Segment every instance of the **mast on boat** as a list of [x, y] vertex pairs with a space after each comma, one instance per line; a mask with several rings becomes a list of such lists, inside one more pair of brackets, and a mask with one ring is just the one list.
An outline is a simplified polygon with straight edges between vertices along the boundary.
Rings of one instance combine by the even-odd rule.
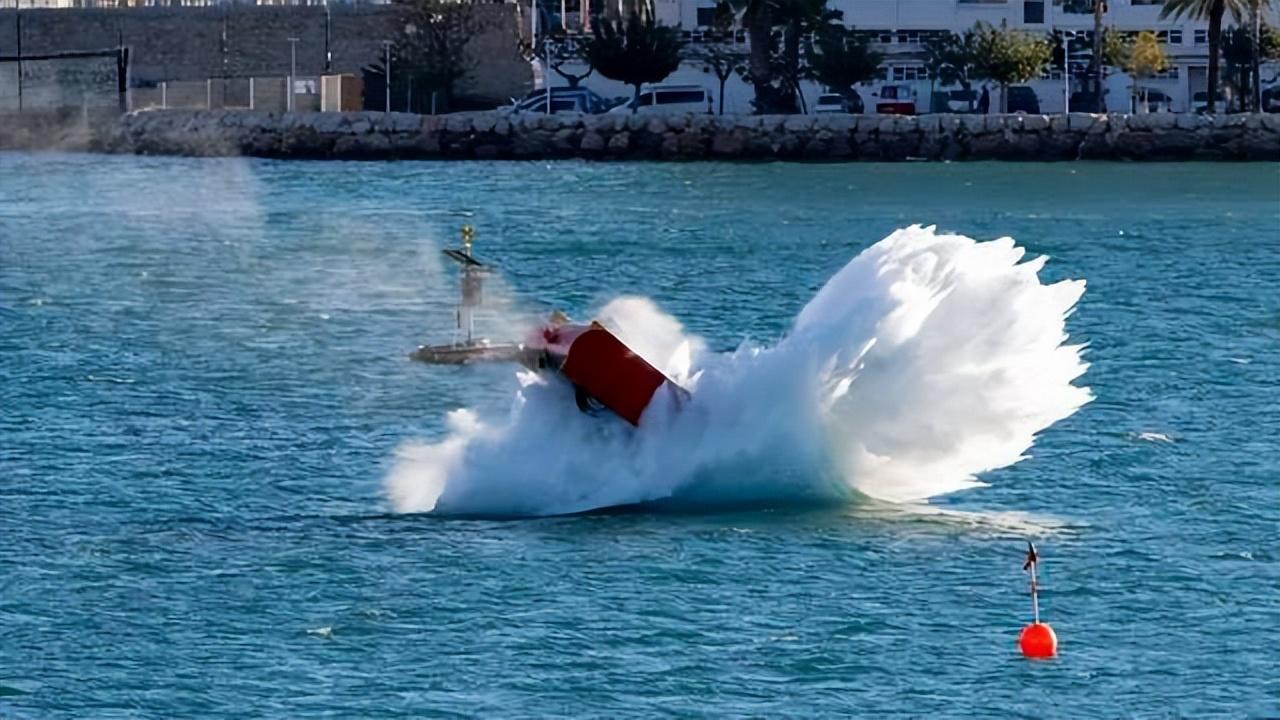
[[483, 302], [483, 280], [488, 272], [488, 267], [474, 258], [472, 254], [472, 248], [475, 232], [471, 225], [464, 225], [461, 229], [461, 247], [445, 249], [444, 254], [460, 264], [459, 281], [459, 301], [456, 313], [457, 328], [466, 332], [465, 345], [474, 345], [474, 309]]

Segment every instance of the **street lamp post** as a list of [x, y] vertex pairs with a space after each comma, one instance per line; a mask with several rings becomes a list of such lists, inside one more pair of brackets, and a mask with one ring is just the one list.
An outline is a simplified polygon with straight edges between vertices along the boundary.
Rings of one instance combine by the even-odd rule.
[[325, 62], [324, 69], [326, 74], [332, 73], [331, 29], [331, 14], [328, 0], [325, 0], [324, 4], [325, 14]]
[[1064, 111], [1064, 115], [1070, 112], [1070, 42], [1074, 36], [1074, 32], [1063, 31], [1063, 75]]
[[299, 40], [299, 37], [290, 37], [288, 40], [291, 46], [291, 57], [290, 72], [286, 90], [286, 110], [291, 113], [294, 109], [294, 98], [296, 71], [296, 45]]
[[[542, 46], [544, 55], [541, 63], [545, 96], [546, 96], [545, 109], [547, 114], [551, 115], [551, 95], [549, 45], [545, 31]], [[538, 45], [538, 31], [540, 27], [540, 21], [538, 0], [531, 0], [531, 46], [534, 50], [535, 58]]]
[[1070, 67], [1071, 55], [1071, 41], [1077, 39], [1080, 35], [1079, 31], [1071, 30], [1061, 30], [1062, 39], [1063, 61], [1063, 83], [1064, 105], [1064, 114], [1070, 113], [1071, 73]]

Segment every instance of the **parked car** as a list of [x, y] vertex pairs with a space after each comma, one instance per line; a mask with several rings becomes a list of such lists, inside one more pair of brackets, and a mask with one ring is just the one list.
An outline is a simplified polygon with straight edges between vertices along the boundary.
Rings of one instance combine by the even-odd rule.
[[813, 114], [822, 114], [839, 113], [850, 114], [861, 114], [864, 109], [860, 96], [854, 93], [849, 96], [837, 93], [827, 93], [819, 96], [813, 106]]
[[976, 90], [957, 89], [949, 91], [937, 91], [933, 94], [931, 112], [944, 113], [963, 114], [976, 112], [979, 94]]
[[[605, 112], [610, 105], [606, 100], [588, 88], [581, 86], [577, 87], [552, 87], [550, 94], [550, 110], [552, 114], [566, 112], [589, 114], [597, 114]], [[543, 88], [531, 92], [519, 101], [513, 101], [512, 112], [546, 113], [548, 109], [547, 91]]]
[[1076, 91], [1071, 94], [1070, 101], [1070, 107], [1073, 112], [1100, 112], [1105, 111], [1105, 108], [1099, 107], [1096, 94], [1090, 91]]
[[[1192, 101], [1192, 111], [1199, 113], [1204, 113], [1209, 112], [1207, 91], [1199, 91], [1193, 94]], [[1227, 99], [1224, 93], [1220, 91], [1216, 93], [1216, 99], [1214, 112], [1222, 112], [1226, 109], [1227, 103]]]
[[1008, 113], [1041, 114], [1038, 98], [1032, 88], [1024, 85], [1007, 87], [1008, 94], [1006, 107]]
[[641, 114], [692, 113], [711, 113], [713, 109], [712, 95], [705, 88], [695, 85], [644, 85], [639, 96], [609, 110], [610, 113], [629, 113], [635, 110]]
[[916, 94], [914, 89], [909, 85], [895, 85], [889, 84], [881, 87], [879, 91], [871, 94], [878, 99], [876, 105], [876, 114], [912, 115], [916, 114], [915, 102]]
[[1262, 106], [1262, 111], [1270, 113], [1280, 113], [1280, 86], [1273, 86], [1263, 90], [1261, 96]]
[[1134, 94], [1132, 98], [1132, 108], [1135, 113], [1143, 103], [1145, 99], [1147, 113], [1172, 112], [1172, 99], [1162, 91], [1157, 89], [1139, 87], [1134, 89]]

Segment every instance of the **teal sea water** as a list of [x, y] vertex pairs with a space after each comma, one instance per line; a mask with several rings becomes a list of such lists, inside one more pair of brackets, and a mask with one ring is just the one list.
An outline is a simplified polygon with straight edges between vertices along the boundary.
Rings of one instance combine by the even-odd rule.
[[[1280, 172], [1276, 165], [970, 164], [772, 165], [319, 163], [0, 154], [0, 718], [160, 717], [1277, 717], [1280, 707]], [[447, 437], [446, 414], [461, 407], [502, 414], [516, 387], [510, 367], [430, 368], [405, 359], [416, 343], [449, 338], [454, 287], [438, 252], [465, 222], [478, 226], [477, 252], [504, 270], [489, 289], [495, 303], [535, 313], [559, 306], [582, 318], [617, 295], [647, 296], [718, 351], [778, 341], [817, 289], [852, 258], [895, 230], [920, 222], [985, 241], [1005, 235], [1047, 261], [1042, 280], [1085, 279], [1089, 287], [1065, 327], [1091, 366], [1081, 380], [1097, 398], [1040, 435], [1027, 460], [981, 476], [988, 485], [905, 506], [859, 499], [819, 505], [789, 500], [507, 520], [394, 513], [383, 486], [400, 446]], [[1018, 658], [1013, 641], [1030, 613], [1021, 555], [1032, 538], [1044, 558], [1042, 608], [1063, 642], [1059, 659], [1034, 663]], [[760, 481], [739, 463], [726, 483]], [[541, 492], [538, 484], [503, 488], [512, 495]], [[591, 483], [590, 467], [563, 482]]]

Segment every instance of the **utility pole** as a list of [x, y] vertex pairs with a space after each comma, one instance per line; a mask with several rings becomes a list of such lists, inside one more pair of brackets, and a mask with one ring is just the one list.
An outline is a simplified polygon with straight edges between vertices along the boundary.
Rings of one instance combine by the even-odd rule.
[[[550, 71], [549, 45], [544, 32], [544, 40], [542, 46], [544, 54], [542, 65], [543, 81], [546, 100], [545, 105], [546, 114], [551, 115], [551, 94]], [[540, 27], [538, 0], [531, 0], [531, 46], [534, 50], [535, 58], [538, 45], [538, 31]]]
[[385, 99], [385, 112], [389, 113], [391, 110], [391, 52], [392, 42], [384, 39], [383, 44], [385, 51]]
[[291, 46], [291, 59], [290, 72], [286, 90], [286, 110], [291, 113], [294, 109], [294, 101], [296, 70], [296, 45], [299, 40], [297, 37], [290, 37], [288, 40]]
[[18, 79], [17, 77], [18, 110], [21, 114], [23, 110], [23, 74], [22, 51], [22, 36], [21, 11], [21, 0], [17, 0], [15, 7], [15, 18], [17, 38], [16, 39], [17, 67]]

